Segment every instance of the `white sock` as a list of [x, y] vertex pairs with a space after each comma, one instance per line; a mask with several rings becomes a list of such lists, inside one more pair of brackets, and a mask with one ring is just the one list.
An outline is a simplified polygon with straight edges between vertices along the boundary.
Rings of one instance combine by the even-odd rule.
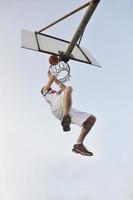
[[84, 142], [76, 142], [76, 144], [82, 144]]

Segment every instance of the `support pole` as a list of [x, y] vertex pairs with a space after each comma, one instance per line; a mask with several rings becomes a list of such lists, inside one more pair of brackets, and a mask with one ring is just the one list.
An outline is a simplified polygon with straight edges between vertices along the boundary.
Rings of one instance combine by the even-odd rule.
[[90, 2], [91, 1], [88, 2], [80, 7], [67, 14], [59, 19], [50, 24], [42, 29], [38, 31], [40, 33], [49, 28], [63, 20], [78, 12], [84, 8], [88, 6], [89, 6]]
[[89, 21], [97, 6], [100, 0], [92, 0], [90, 3], [90, 4], [80, 24], [73, 37], [70, 44], [69, 45], [65, 53], [64, 54], [63, 56], [62, 54], [62, 61], [63, 59], [66, 63], [69, 59], [69, 55], [70, 56], [72, 52], [80, 37], [83, 33]]

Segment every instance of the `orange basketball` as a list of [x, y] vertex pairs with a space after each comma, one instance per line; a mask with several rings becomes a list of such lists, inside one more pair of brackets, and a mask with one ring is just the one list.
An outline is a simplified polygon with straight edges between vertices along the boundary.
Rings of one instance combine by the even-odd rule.
[[51, 65], [55, 65], [58, 64], [59, 60], [58, 56], [54, 55], [51, 55], [49, 58], [49, 62]]

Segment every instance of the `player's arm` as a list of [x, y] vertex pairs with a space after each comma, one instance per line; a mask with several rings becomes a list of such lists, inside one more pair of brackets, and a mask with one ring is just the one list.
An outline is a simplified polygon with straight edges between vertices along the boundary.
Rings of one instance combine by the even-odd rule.
[[48, 91], [55, 80], [56, 79], [55, 76], [51, 75], [53, 74], [48, 74], [48, 82], [47, 83], [42, 89], [43, 92], [47, 92]]
[[63, 92], [66, 87], [64, 84], [59, 81], [60, 80], [55, 79], [54, 81], [60, 88], [60, 92], [59, 90], [60, 93]]

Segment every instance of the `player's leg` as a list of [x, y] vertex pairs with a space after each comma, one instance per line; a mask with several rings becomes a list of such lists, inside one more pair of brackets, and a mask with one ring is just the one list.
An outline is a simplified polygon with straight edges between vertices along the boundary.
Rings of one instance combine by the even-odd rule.
[[63, 102], [63, 118], [61, 123], [63, 127], [63, 130], [66, 131], [70, 131], [70, 127], [71, 119], [69, 115], [70, 109], [72, 105], [72, 87], [68, 86], [69, 87], [66, 87], [64, 91]]
[[69, 86], [65, 88], [67, 89], [64, 90], [63, 105], [63, 111], [64, 115], [69, 114], [72, 103], [72, 95], [71, 97], [72, 93], [72, 88], [73, 87]]
[[89, 151], [85, 148], [83, 144], [84, 140], [88, 134], [95, 123], [96, 119], [97, 118], [93, 115], [91, 115], [83, 124], [83, 126], [81, 130], [80, 134], [75, 145], [74, 144], [73, 150], [74, 152], [84, 154], [82, 155], [92, 156], [93, 154], [93, 153]]
[[77, 143], [83, 143], [84, 140], [87, 135], [90, 131], [94, 124], [96, 120], [96, 117], [93, 115], [91, 115], [83, 124], [83, 126], [81, 130], [80, 134], [78, 138]]

